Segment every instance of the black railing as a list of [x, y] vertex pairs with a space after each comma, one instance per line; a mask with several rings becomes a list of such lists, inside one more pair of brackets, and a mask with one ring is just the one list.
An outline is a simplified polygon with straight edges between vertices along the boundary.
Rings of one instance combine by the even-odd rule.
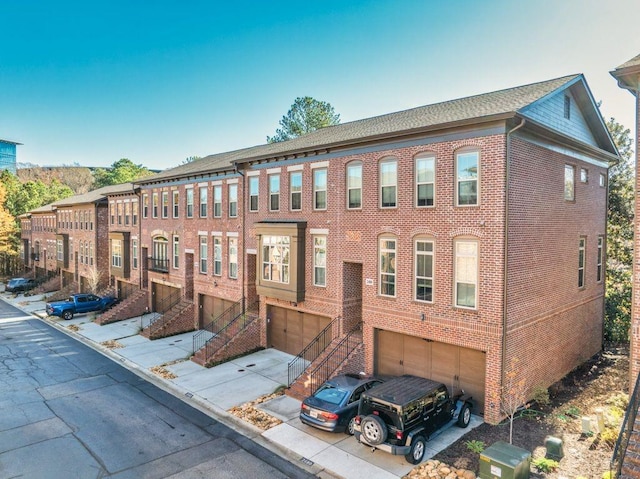
[[247, 326], [260, 316], [254, 311], [257, 302], [251, 305], [218, 331], [216, 335], [211, 337], [204, 345], [201, 349], [204, 349], [205, 362], [209, 360], [213, 355], [216, 352], [227, 344], [237, 335], [247, 327]]
[[333, 326], [337, 319], [337, 317], [328, 324], [294, 359], [288, 363], [288, 387], [299, 377], [303, 374], [306, 369], [324, 350], [330, 343], [333, 337], [332, 332]]
[[347, 334], [315, 369], [309, 373], [309, 383], [310, 393], [313, 394], [325, 381], [329, 379], [336, 370], [348, 357], [351, 353], [361, 342], [360, 330], [353, 330]]
[[243, 298], [232, 305], [215, 318], [215, 319], [203, 327], [193, 337], [193, 351], [196, 352], [202, 348], [212, 336], [210, 335], [215, 335], [230, 322], [244, 311], [244, 306], [245, 298]]
[[181, 297], [181, 290], [176, 290], [166, 297], [159, 302], [154, 303], [154, 312], [158, 314], [154, 317], [150, 319], [149, 327], [160, 320], [164, 314], [175, 306], [179, 301]]
[[640, 406], [640, 373], [636, 379], [633, 393], [630, 398], [625, 415], [617, 441], [615, 445], [610, 465], [611, 479], [619, 477], [622, 469], [628, 446], [634, 427], [638, 410]]
[[157, 272], [161, 272], [165, 273], [169, 271], [169, 259], [161, 258], [148, 258], [148, 270]]
[[131, 296], [135, 291], [140, 290], [139, 286], [135, 284], [129, 283], [120, 282], [117, 288], [117, 295], [119, 300], [124, 300]]

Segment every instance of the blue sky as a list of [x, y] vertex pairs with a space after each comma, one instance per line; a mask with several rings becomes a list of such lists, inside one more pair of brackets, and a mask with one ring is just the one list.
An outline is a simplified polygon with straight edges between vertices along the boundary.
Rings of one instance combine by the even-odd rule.
[[191, 155], [200, 156], [264, 143], [298, 95], [331, 102], [343, 122], [576, 73], [584, 73], [596, 100], [601, 100], [604, 117], [612, 116], [634, 131], [634, 97], [618, 88], [609, 71], [640, 53], [640, 1], [636, 0], [449, 0], [398, 0], [248, 1], [150, 0], [70, 1], [0, 0], [0, 138], [18, 141], [18, 161], [44, 165], [79, 164], [89, 166], [108, 166], [122, 157], [155, 169], [175, 166]]

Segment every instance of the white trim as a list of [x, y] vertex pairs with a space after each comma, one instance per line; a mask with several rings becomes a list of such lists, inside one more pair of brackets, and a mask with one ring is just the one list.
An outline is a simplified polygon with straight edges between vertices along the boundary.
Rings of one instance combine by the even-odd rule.
[[281, 168], [279, 167], [275, 168], [271, 168], [267, 169], [267, 173], [268, 175], [273, 174], [277, 174], [281, 172]]
[[208, 186], [208, 182], [200, 182], [202, 183], [198, 183], [197, 185], [199, 188]]
[[188, 248], [190, 249], [185, 249], [184, 252], [186, 253], [195, 254], [194, 249]]
[[329, 164], [329, 161], [324, 161], [320, 162], [312, 163], [310, 166], [311, 169], [320, 168], [328, 168]]
[[211, 231], [211, 235], [214, 236], [222, 236], [223, 234], [222, 232], [216, 231]]
[[313, 235], [328, 235], [329, 233], [329, 229], [316, 228], [312, 228], [311, 230], [310, 228], [310, 234]]
[[198, 231], [198, 236], [201, 236], [209, 234], [206, 232], [208, 231]]
[[257, 249], [249, 248], [251, 249], [247, 249], [244, 251], [248, 254], [257, 254]]
[[564, 147], [544, 141], [538, 138], [534, 138], [527, 134], [518, 132], [516, 135], [519, 139], [522, 139], [537, 146], [559, 153], [572, 158], [577, 159], [598, 167], [607, 169], [609, 168], [609, 164], [603, 161], [598, 160], [573, 150], [567, 147]]
[[185, 189], [193, 189], [194, 187], [194, 185], [192, 184], [188, 185], [185, 185]]
[[304, 169], [304, 165], [303, 164], [300, 164], [296, 165], [292, 165], [287, 167], [287, 170], [288, 172], [293, 171], [300, 171]]
[[222, 184], [222, 180], [217, 180], [215, 181], [211, 181], [211, 185], [214, 186], [221, 186]]
[[239, 236], [238, 232], [227, 232], [226, 235], [228, 237], [233, 237], [237, 238]]
[[226, 180], [226, 182], [228, 185], [231, 184], [238, 184], [238, 178], [232, 178], [234, 179], [230, 179]]
[[249, 171], [246, 173], [248, 177], [258, 176], [260, 175], [260, 171]]

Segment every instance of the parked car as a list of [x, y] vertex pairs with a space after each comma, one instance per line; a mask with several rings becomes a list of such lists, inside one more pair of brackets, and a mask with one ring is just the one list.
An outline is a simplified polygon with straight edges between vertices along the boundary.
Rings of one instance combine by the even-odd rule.
[[59, 316], [66, 320], [72, 319], [75, 314], [99, 311], [103, 311], [107, 309], [117, 302], [117, 298], [110, 296], [102, 297], [92, 294], [75, 294], [63, 301], [52, 302], [46, 304], [46, 311], [48, 315]]
[[18, 292], [23, 292], [28, 291], [34, 288], [37, 284], [36, 280], [25, 278], [13, 278], [8, 281], [4, 291], [17, 293]]
[[331, 432], [344, 432], [352, 435], [354, 430], [355, 417], [358, 411], [358, 404], [362, 393], [383, 382], [380, 378], [366, 377], [355, 374], [343, 374], [328, 380], [312, 395], [308, 397], [302, 402], [299, 417], [304, 424], [323, 430]]
[[366, 445], [397, 455], [404, 455], [408, 462], [414, 464], [421, 462], [425, 454], [426, 442], [434, 433], [455, 419], [458, 426], [464, 428], [469, 425], [471, 414], [471, 396], [462, 393], [451, 397], [445, 385], [432, 380], [414, 376], [406, 375], [393, 378], [363, 393], [360, 400], [358, 414], [355, 421], [354, 432], [356, 439]]

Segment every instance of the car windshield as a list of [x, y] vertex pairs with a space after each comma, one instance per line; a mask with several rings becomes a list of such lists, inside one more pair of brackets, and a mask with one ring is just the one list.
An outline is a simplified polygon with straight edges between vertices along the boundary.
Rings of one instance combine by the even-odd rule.
[[329, 384], [324, 384], [314, 395], [316, 398], [332, 404], [340, 404], [349, 393], [349, 391], [342, 389], [336, 387]]

